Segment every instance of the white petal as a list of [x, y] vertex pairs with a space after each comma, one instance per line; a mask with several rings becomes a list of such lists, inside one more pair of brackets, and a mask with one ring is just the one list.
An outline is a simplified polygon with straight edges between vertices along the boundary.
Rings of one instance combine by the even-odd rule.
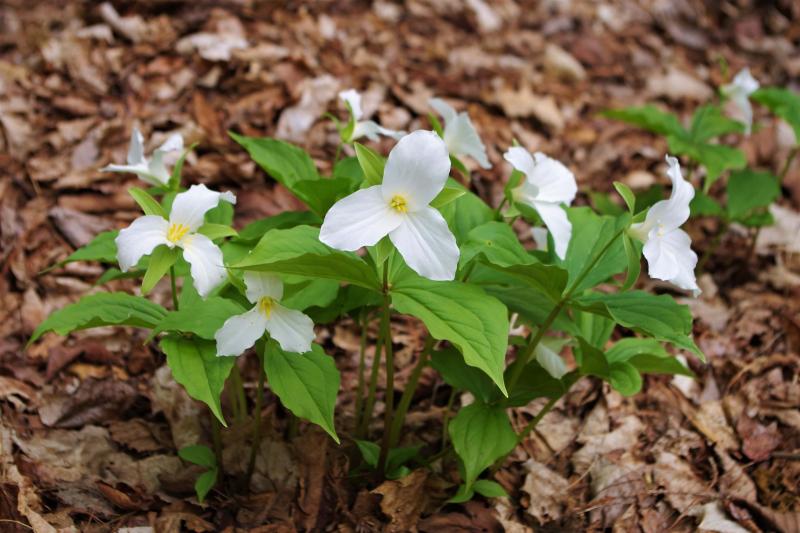
[[741, 114], [742, 121], [745, 125], [745, 134], [749, 135], [752, 129], [753, 113], [752, 107], [748, 97], [746, 95], [739, 93], [733, 94], [732, 100], [738, 108]]
[[132, 134], [127, 157], [128, 166], [129, 165], [133, 166], [142, 165], [146, 166], [147, 162], [144, 156], [144, 140], [142, 135], [138, 128], [134, 128]]
[[283, 295], [283, 284], [280, 278], [274, 274], [265, 272], [249, 271], [245, 271], [244, 276], [244, 280], [246, 288], [246, 296], [251, 303], [257, 303], [263, 297], [268, 297], [278, 301], [282, 299]]
[[312, 320], [302, 312], [286, 308], [279, 304], [273, 304], [272, 309], [266, 327], [271, 336], [279, 343], [282, 349], [289, 352], [304, 353], [310, 351], [312, 342], [315, 338], [314, 325]]
[[758, 81], [751, 75], [749, 68], [745, 67], [733, 78], [732, 83], [734, 86], [746, 96], [748, 96], [759, 89], [760, 85]]
[[150, 167], [146, 164], [142, 164], [133, 166], [129, 165], [120, 165], [112, 164], [100, 169], [101, 171], [106, 172], [132, 173], [137, 175], [139, 178], [148, 183], [155, 186], [163, 184], [160, 177], [152, 174]]
[[410, 212], [422, 209], [428, 205], [444, 187], [450, 170], [450, 160], [445, 142], [433, 131], [417, 130], [403, 137], [391, 151], [385, 167], [382, 192], [384, 200], [388, 203], [394, 196], [399, 195], [405, 198]]
[[571, 204], [575, 197], [577, 190], [576, 180], [572, 172], [558, 160], [551, 158], [540, 152], [536, 152], [533, 156], [535, 161], [535, 165], [532, 171], [528, 175], [528, 181], [537, 187], [538, 191], [536, 199], [547, 202]]
[[556, 253], [559, 258], [564, 259], [566, 254], [571, 237], [572, 229], [571, 223], [568, 219], [566, 211], [562, 208], [560, 204], [541, 202], [536, 201], [534, 206], [553, 237]]
[[532, 172], [535, 165], [534, 159], [527, 150], [519, 146], [515, 146], [508, 149], [503, 156], [505, 160], [512, 164], [513, 167], [527, 176]]
[[361, 95], [354, 89], [350, 89], [345, 91], [340, 92], [338, 96], [343, 101], [349, 104], [351, 110], [355, 121], [361, 120], [363, 113], [361, 106]]
[[208, 237], [198, 233], [188, 235], [178, 243], [183, 249], [183, 257], [190, 265], [190, 272], [196, 289], [200, 296], [204, 298], [227, 278], [227, 272], [224, 266], [222, 251]]
[[156, 150], [166, 154], [170, 152], [182, 151], [184, 146], [183, 137], [178, 133], [174, 133], [168, 137], [166, 141]]
[[[654, 259], [659, 263], [654, 267], [646, 252], [645, 256], [648, 260], [648, 272], [650, 276], [670, 282], [682, 289], [691, 291], [696, 295], [701, 292], [697, 285], [694, 271], [697, 263], [697, 256], [691, 248], [691, 240], [688, 234], [681, 230], [676, 230], [666, 233], [661, 238], [652, 239], [658, 242], [658, 256]], [[652, 250], [648, 250], [652, 256]]]
[[142, 257], [151, 253], [156, 246], [169, 243], [166, 237], [169, 224], [163, 217], [155, 215], [148, 215], [135, 219], [131, 225], [121, 231], [115, 240], [117, 248], [117, 256], [121, 269], [124, 273], [137, 264]]
[[459, 251], [456, 240], [439, 211], [431, 207], [427, 207], [419, 211], [407, 214], [402, 224], [389, 234], [391, 240], [410, 268], [422, 276], [434, 280], [450, 280], [454, 279], [459, 257]]
[[443, 100], [439, 98], [431, 98], [429, 101], [429, 105], [442, 117], [445, 124], [445, 126], [451, 122], [456, 118], [457, 114], [454, 108], [448, 104]]
[[377, 130], [379, 134], [399, 141], [403, 137], [408, 133], [402, 130], [392, 130], [379, 125]]
[[354, 251], [363, 246], [370, 246], [375, 244], [403, 221], [403, 215], [392, 209], [383, 198], [381, 191], [382, 186], [378, 185], [357, 191], [334, 204], [327, 213], [320, 230], [320, 240], [328, 246], [341, 250]]
[[190, 186], [188, 191], [178, 194], [173, 203], [169, 219], [171, 223], [179, 223], [188, 226], [191, 232], [196, 231], [199, 227], [203, 225], [205, 213], [218, 205], [220, 200], [228, 201], [230, 203], [235, 204], [235, 197], [229, 192], [221, 193], [208, 189], [204, 184]]
[[227, 319], [220, 329], [215, 334], [217, 356], [235, 356], [239, 355], [252, 346], [264, 334], [267, 324], [267, 317], [256, 307], [242, 314], [233, 316]]
[[688, 182], [683, 179], [677, 158], [666, 156], [669, 168], [667, 173], [672, 182], [672, 191], [669, 199], [660, 201], [653, 205], [648, 211], [644, 225], [649, 232], [652, 228], [660, 227], [662, 233], [677, 229], [689, 218], [690, 212], [689, 206], [695, 194], [694, 187]]
[[444, 131], [444, 139], [450, 153], [457, 156], [466, 155], [475, 159], [482, 168], [491, 168], [487, 157], [486, 150], [479, 136], [467, 113], [462, 112], [447, 124]]
[[539, 250], [547, 251], [548, 246], [548, 232], [546, 228], [538, 227], [534, 227], [530, 230], [538, 251]]

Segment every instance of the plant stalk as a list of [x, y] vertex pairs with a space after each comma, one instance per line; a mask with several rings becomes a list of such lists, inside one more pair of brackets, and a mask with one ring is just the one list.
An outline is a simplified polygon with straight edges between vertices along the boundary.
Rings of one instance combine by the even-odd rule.
[[422, 371], [427, 365], [435, 340], [429, 335], [426, 340], [418, 361], [407, 383], [391, 424], [389, 444], [389, 450], [397, 444], [399, 436], [403, 426], [406, 415], [418, 386]]
[[550, 399], [547, 403], [536, 415], [523, 429], [517, 436], [517, 444], [521, 444], [525, 439], [542, 419], [546, 414], [550, 412], [557, 402], [561, 397], [561, 396]]
[[382, 357], [382, 348], [384, 343], [382, 337], [383, 333], [381, 329], [375, 349], [372, 365], [368, 392], [361, 419], [360, 427], [356, 433], [357, 437], [362, 439], [366, 437], [369, 429], [369, 424], [374, 408], [379, 370]]
[[506, 204], [508, 200], [508, 198], [504, 195], [503, 199], [495, 210], [495, 218], [499, 220], [502, 220], [502, 209]]
[[451, 412], [455, 397], [457, 393], [457, 389], [453, 387], [449, 396], [445, 411], [443, 415], [442, 438], [442, 443], [440, 453], [444, 453], [447, 448], [447, 444], [449, 435], [448, 431]]
[[258, 353], [259, 365], [259, 376], [255, 401], [253, 412], [253, 429], [251, 449], [246, 476], [246, 481], [245, 486], [249, 487], [254, 470], [258, 449], [260, 448], [261, 432], [262, 405], [265, 381], [264, 358], [264, 353]]
[[171, 290], [173, 306], [174, 310], [177, 311], [179, 310], [179, 304], [176, 285], [176, 279], [174, 265], [170, 267], [170, 272]]
[[234, 363], [231, 374], [231, 387], [232, 385], [234, 395], [231, 402], [234, 410], [234, 417], [237, 422], [243, 422], [246, 416], [247, 406], [246, 397], [241, 374], [237, 364]]
[[365, 374], [365, 355], [368, 331], [368, 315], [366, 310], [362, 310], [360, 314], [361, 337], [360, 342], [358, 372], [358, 379], [354, 417], [355, 429], [359, 428], [364, 400]]
[[216, 459], [218, 471], [218, 479], [221, 485], [224, 478], [223, 448], [221, 434], [221, 424], [214, 414], [211, 412], [211, 427], [213, 447]]
[[394, 394], [394, 374], [393, 353], [390, 318], [391, 312], [390, 306], [391, 300], [389, 293], [388, 278], [388, 266], [384, 264], [384, 271], [383, 275], [384, 281], [384, 299], [382, 313], [381, 332], [381, 336], [384, 342], [386, 377], [385, 396], [384, 400], [385, 406], [383, 435], [378, 463], [378, 472], [382, 479], [384, 477], [390, 446], [390, 432], [393, 414]]

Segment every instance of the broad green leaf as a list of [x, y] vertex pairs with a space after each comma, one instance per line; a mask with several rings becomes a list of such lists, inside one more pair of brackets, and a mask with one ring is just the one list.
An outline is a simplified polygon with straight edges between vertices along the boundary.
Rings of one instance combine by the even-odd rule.
[[725, 217], [725, 212], [717, 200], [700, 190], [698, 190], [690, 204], [691, 216], [693, 217], [700, 216]]
[[627, 205], [628, 209], [631, 214], [635, 214], [635, 210], [636, 198], [633, 192], [627, 184], [621, 182], [615, 181], [613, 184], [615, 188]]
[[663, 135], [676, 135], [684, 134], [685, 130], [681, 125], [677, 116], [660, 110], [652, 105], [646, 105], [642, 107], [632, 107], [621, 109], [604, 111], [601, 115], [640, 127], [649, 131]]
[[560, 353], [564, 346], [568, 341], [568, 339], [552, 337], [543, 337], [534, 350], [535, 360], [553, 377], [560, 380], [568, 371], [565, 363]]
[[386, 159], [382, 156], [369, 148], [357, 142], [353, 144], [356, 153], [356, 157], [364, 175], [364, 180], [370, 185], [378, 185], [382, 183]]
[[232, 300], [214, 296], [188, 306], [183, 306], [177, 311], [171, 311], [156, 325], [151, 334], [150, 339], [162, 332], [169, 332], [192, 333], [203, 339], [214, 340], [214, 335], [222, 326], [226, 320], [232, 316], [242, 313], [246, 310]]
[[28, 343], [34, 342], [46, 332], [53, 331], [61, 335], [65, 335], [72, 331], [96, 327], [112, 325], [122, 325], [146, 328], [153, 328], [162, 320], [166, 313], [164, 308], [144, 298], [124, 293], [99, 293], [87, 296], [78, 301], [52, 313], [46, 320], [39, 325], [33, 333]]
[[487, 498], [495, 498], [508, 497], [509, 495], [501, 485], [495, 481], [484, 479], [478, 479], [473, 485], [473, 490], [479, 494]]
[[629, 289], [635, 284], [639, 277], [641, 269], [641, 259], [642, 247], [640, 243], [634, 242], [628, 234], [624, 232], [623, 237], [623, 243], [628, 265], [626, 271], [626, 278], [621, 288], [621, 290], [625, 291]]
[[[467, 191], [461, 186], [455, 186], [447, 183], [443, 189], [430, 203], [431, 207], [439, 209], [463, 196]], [[448, 182], [452, 181], [451, 177]]]
[[[552, 399], [559, 398], [565, 394], [574, 381], [574, 372], [566, 374], [562, 379], [556, 379], [535, 360], [525, 366], [515, 386], [514, 390], [510, 391], [507, 406], [512, 407], [525, 406], [535, 399], [542, 397]], [[509, 374], [514, 365], [510, 365], [505, 373]]]
[[584, 338], [588, 343], [597, 348], [603, 349], [611, 337], [616, 325], [613, 320], [605, 316], [583, 311], [579, 309], [572, 309], [572, 313], [578, 328], [577, 334]]
[[[415, 458], [418, 454], [422, 446], [418, 445], [409, 447], [397, 447], [389, 450], [387, 457], [386, 470], [386, 477], [389, 479], [398, 479], [405, 476], [410, 472], [408, 468], [403, 465]], [[355, 442], [360, 451], [365, 462], [372, 468], [377, 468], [379, 459], [380, 447], [375, 443], [368, 441], [355, 439]]]
[[185, 461], [201, 466], [204, 466], [208, 468], [213, 468], [217, 466], [216, 458], [213, 451], [206, 446], [200, 445], [191, 445], [178, 450], [178, 456]]
[[470, 178], [470, 171], [462, 161], [457, 157], [451, 154], [450, 159], [452, 167], [459, 171], [462, 175], [466, 177], [468, 182]]
[[492, 265], [492, 269], [517, 279], [546, 297], [552, 302], [558, 302], [566, 286], [568, 273], [563, 269], [557, 266], [540, 263], [535, 261], [533, 257], [528, 255], [531, 260], [530, 264], [520, 264], [505, 266]]
[[151, 255], [142, 283], [141, 290], [143, 295], [149, 293], [162, 277], [168, 272], [170, 268], [177, 260], [180, 254], [180, 248], [171, 248], [162, 245], [155, 248]]
[[792, 127], [794, 131], [796, 142], [800, 144], [800, 95], [795, 92], [788, 89], [773, 87], [761, 88], [750, 96], [752, 100], [761, 104], [769, 108], [772, 113], [786, 121]]
[[303, 311], [311, 307], [325, 307], [335, 300], [340, 289], [339, 283], [333, 280], [323, 279], [313, 279], [299, 284], [286, 285], [284, 291], [284, 295], [281, 303], [287, 307], [298, 310]]
[[460, 266], [466, 265], [477, 255], [482, 255], [489, 263], [503, 267], [515, 265], [532, 263], [536, 261], [525, 249], [521, 244], [512, 228], [507, 224], [495, 221], [491, 221], [472, 229], [468, 234], [467, 239], [461, 247]]
[[639, 372], [634, 366], [627, 362], [615, 363], [609, 365], [609, 382], [613, 388], [619, 392], [624, 396], [631, 396], [639, 392], [642, 387], [642, 378]]
[[163, 338], [160, 343], [160, 347], [167, 357], [167, 363], [171, 370], [175, 380], [183, 386], [191, 397], [206, 404], [223, 425], [227, 425], [224, 419], [221, 407], [221, 396], [225, 382], [236, 360], [236, 357], [217, 357], [216, 352], [216, 342], [195, 338], [190, 338], [174, 335], [170, 335]]
[[506, 393], [503, 375], [509, 325], [506, 308], [499, 300], [488, 295], [479, 287], [455, 281], [432, 281], [409, 272], [397, 280], [391, 288], [392, 303], [398, 312], [422, 319], [433, 338], [449, 341], [460, 350], [466, 363], [482, 370]]
[[[614, 218], [606, 216], [599, 216], [586, 207], [568, 208], [568, 217], [572, 224], [572, 235], [565, 259], [558, 262], [569, 272], [569, 282], [567, 287], [578, 293], [594, 286], [625, 270], [628, 264], [627, 259], [619, 230], [625, 227], [627, 221], [625, 217]], [[574, 286], [589, 266], [598, 257], [600, 258], [578, 285]], [[612, 239], [616, 239], [605, 252], [600, 254]]]
[[357, 157], [345, 157], [335, 164], [333, 172], [333, 178], [346, 178], [356, 183], [362, 183], [364, 180], [364, 175]]
[[371, 267], [355, 254], [333, 250], [319, 241], [319, 229], [308, 226], [298, 226], [288, 229], [277, 229], [267, 232], [249, 255], [237, 263], [232, 267], [248, 270], [268, 271], [277, 273], [330, 279], [353, 284], [377, 291], [382, 290], [382, 284]]
[[107, 269], [94, 283], [95, 286], [100, 286], [111, 281], [122, 279], [133, 279], [141, 277], [144, 275], [144, 271], [139, 269], [132, 270], [125, 272], [123, 272], [117, 268], [113, 267]]
[[609, 362], [624, 361], [629, 363], [641, 373], [670, 374], [681, 374], [694, 378], [694, 373], [676, 358], [670, 355], [657, 339], [629, 337], [617, 341], [606, 353], [606, 357]]
[[744, 124], [738, 121], [730, 119], [723, 114], [720, 106], [710, 104], [697, 108], [692, 117], [692, 124], [689, 133], [692, 139], [697, 142], [702, 143], [716, 137], [730, 133], [740, 133], [744, 132]]
[[443, 128], [437, 116], [432, 113], [428, 113], [427, 116], [430, 123], [433, 131], [434, 131], [442, 138], [444, 137]]
[[157, 215], [166, 219], [169, 217], [159, 202], [152, 197], [149, 193], [142, 189], [137, 187], [132, 187], [128, 189], [128, 191], [146, 215]]
[[214, 224], [226, 226], [231, 226], [233, 222], [234, 212], [234, 206], [230, 202], [224, 201], [219, 201], [217, 205], [206, 213], [204, 218], [206, 223], [210, 225]]
[[334, 203], [355, 191], [359, 184], [348, 178], [325, 178], [318, 180], [306, 180], [297, 182], [292, 192], [299, 198], [304, 201], [315, 214], [322, 218]]
[[321, 223], [321, 218], [309, 211], [287, 211], [276, 215], [257, 220], [245, 226], [238, 234], [234, 240], [239, 241], [253, 242], [259, 240], [269, 231], [275, 229], [287, 229], [302, 225], [316, 225]]
[[504, 196], [509, 203], [509, 204], [513, 204], [514, 200], [514, 191], [519, 185], [526, 177], [524, 173], [516, 169], [514, 169], [509, 177], [509, 178], [504, 187]]
[[755, 210], [765, 208], [781, 196], [781, 191], [777, 177], [768, 172], [758, 172], [747, 169], [740, 171], [732, 172], [727, 183], [727, 205], [728, 215], [731, 219], [742, 221]]
[[724, 145], [701, 143], [695, 141], [688, 137], [668, 136], [669, 151], [674, 154], [687, 156], [705, 167], [707, 174], [703, 189], [706, 193], [725, 170], [745, 168], [747, 162], [745, 154], [739, 149]]
[[585, 375], [592, 375], [608, 381], [613, 388], [625, 396], [630, 396], [641, 390], [642, 380], [637, 370], [631, 365], [625, 361], [608, 362], [605, 355], [602, 351], [586, 342], [583, 338], [578, 337], [579, 345], [578, 359], [581, 373]]
[[215, 240], [226, 237], [233, 237], [237, 236], [236, 230], [227, 225], [212, 223], [206, 223], [198, 229], [198, 233], [200, 233], [212, 240]]
[[117, 264], [117, 249], [115, 240], [119, 232], [116, 230], [100, 232], [86, 245], [76, 250], [64, 260], [58, 263], [51, 268], [62, 266], [68, 263], [79, 261], [97, 261], [102, 263]]
[[464, 467], [464, 482], [466, 489], [470, 489], [481, 472], [513, 449], [516, 444], [516, 434], [513, 430], [503, 407], [486, 405], [480, 402], [476, 402], [466, 407], [463, 407], [449, 424], [448, 428], [453, 446]]
[[199, 476], [194, 485], [197, 497], [199, 502], [202, 503], [210, 490], [215, 486], [218, 478], [218, 468], [212, 468]]
[[449, 347], [442, 350], [432, 352], [430, 362], [431, 366], [439, 372], [445, 382], [455, 389], [468, 391], [485, 403], [489, 402], [494, 396], [495, 386], [485, 373], [478, 369], [465, 363], [462, 355], [455, 348]]
[[481, 199], [476, 195], [468, 191], [454, 201], [447, 204], [440, 210], [459, 243], [464, 242], [472, 229], [478, 226], [494, 219], [494, 211]]
[[674, 375], [685, 375], [691, 377], [695, 377], [694, 373], [680, 362], [677, 358], [669, 356], [667, 357], [661, 357], [653, 354], [645, 353], [631, 357], [627, 362], [635, 368], [641, 373], [663, 374]]
[[267, 375], [270, 387], [279, 398], [284, 406], [297, 416], [320, 426], [338, 443], [340, 442], [334, 427], [334, 410], [340, 382], [340, 375], [334, 363], [333, 358], [325, 354], [319, 345], [312, 345], [312, 351], [302, 354], [284, 352], [272, 339], [268, 344], [264, 360], [264, 369]]
[[691, 351], [704, 361], [704, 356], [691, 338], [692, 326], [692, 315], [688, 306], [678, 304], [669, 295], [655, 295], [640, 291], [627, 291], [629, 292], [604, 294], [596, 293], [574, 298], [571, 303], [589, 312], [598, 313], [613, 319], [622, 326], [674, 344]]
[[320, 177], [312, 159], [302, 148], [278, 139], [249, 137], [229, 132], [230, 137], [247, 150], [251, 157], [263, 170], [290, 190], [292, 190], [297, 182], [307, 180], [319, 180]]

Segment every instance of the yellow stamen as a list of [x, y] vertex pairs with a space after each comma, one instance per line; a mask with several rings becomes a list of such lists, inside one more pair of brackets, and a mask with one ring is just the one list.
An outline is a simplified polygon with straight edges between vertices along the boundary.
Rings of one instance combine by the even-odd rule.
[[260, 299], [258, 303], [258, 310], [262, 313], [268, 318], [270, 317], [275, 301], [270, 297], [265, 296]]
[[401, 195], [396, 195], [392, 197], [392, 198], [389, 204], [391, 208], [395, 209], [398, 213], [406, 213], [408, 210], [407, 201], [405, 197]]
[[170, 225], [167, 234], [167, 238], [171, 243], [176, 243], [182, 239], [186, 235], [189, 230], [189, 226], [178, 223], [174, 223]]

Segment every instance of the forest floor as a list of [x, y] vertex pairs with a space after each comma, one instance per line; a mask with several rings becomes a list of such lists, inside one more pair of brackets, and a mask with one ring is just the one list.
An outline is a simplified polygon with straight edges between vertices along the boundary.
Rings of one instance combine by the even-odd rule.
[[[511, 497], [444, 505], [458, 473], [453, 460], [381, 485], [347, 475], [356, 458], [350, 446], [338, 447], [320, 431], [302, 423], [297, 437], [286, 437], [286, 413], [269, 393], [263, 414], [268, 426], [250, 492], [224, 486], [199, 505], [192, 487], [198, 471], [183, 465], [175, 449], [210, 439], [206, 412], [174, 382], [162, 356], [140, 331], [107, 327], [62, 337], [52, 334], [26, 349], [31, 331], [50, 313], [91, 290], [102, 269], [83, 262], [41, 273], [103, 230], [122, 227], [139, 214], [126, 190], [136, 177], [98, 172], [105, 164], [124, 160], [131, 129], [137, 124], [155, 146], [176, 130], [199, 145], [185, 166], [184, 178], [238, 194], [236, 226], [303, 205], [269, 179], [225, 133], [278, 136], [307, 148], [325, 173], [337, 145], [337, 131], [322, 113], [344, 114], [336, 92], [353, 87], [366, 92], [364, 108], [388, 128], [411, 130], [427, 126], [428, 99], [436, 94], [469, 111], [487, 147], [493, 169], [473, 171], [473, 189], [494, 206], [509, 172], [501, 154], [514, 140], [566, 162], [583, 190], [610, 192], [615, 179], [639, 189], [663, 181], [664, 140], [597, 115], [603, 109], [656, 101], [685, 117], [726, 82], [730, 73], [748, 65], [761, 84], [797, 87], [800, 82], [800, 4], [793, 2], [658, 0], [443, 1], [282, 3], [253, 0], [112, 2], [3, 0], [0, 11], [0, 531], [196, 531], [588, 531], [800, 531], [800, 162], [787, 172], [774, 226], [761, 232], [752, 254], [745, 229], [730, 229], [700, 275], [702, 297], [681, 299], [695, 311], [695, 336], [709, 363], [691, 362], [697, 381], [649, 376], [641, 393], [628, 399], [592, 380], [582, 380], [509, 458], [496, 477]], [[351, 428], [360, 332], [351, 320], [318, 327], [318, 338], [343, 373], [336, 425], [345, 436]], [[425, 373], [407, 421], [403, 442], [438, 444], [449, 391], [432, 371]], [[740, 143], [754, 166], [777, 172], [792, 142], [790, 129], [758, 114], [762, 127]], [[415, 321], [398, 319], [395, 325], [399, 392], [421, 348], [423, 331]], [[233, 470], [247, 452], [245, 423], [226, 432], [226, 461]], [[700, 255], [711, 246], [717, 222], [700, 219], [689, 224], [693, 245]], [[239, 358], [249, 392], [254, 389], [257, 368], [253, 359]], [[538, 403], [513, 414], [520, 427], [537, 411]], [[116, 290], [135, 290], [131, 281], [114, 281]], [[168, 299], [168, 286], [157, 288], [155, 298]]]

